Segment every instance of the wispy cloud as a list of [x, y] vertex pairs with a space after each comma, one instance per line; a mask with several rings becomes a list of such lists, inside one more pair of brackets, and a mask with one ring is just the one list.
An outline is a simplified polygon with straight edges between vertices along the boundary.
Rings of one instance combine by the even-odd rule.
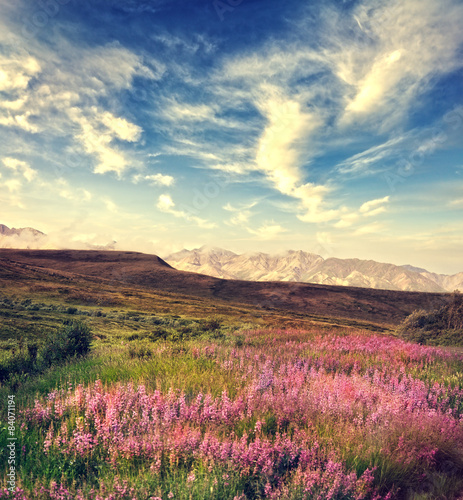
[[114, 139], [117, 138], [130, 142], [136, 141], [141, 136], [141, 128], [120, 118], [115, 118], [111, 113], [107, 112], [100, 114], [97, 109], [92, 107], [89, 111], [90, 115], [85, 117], [80, 108], [71, 108], [68, 112], [70, 119], [80, 126], [80, 132], [76, 134], [76, 139], [79, 140], [87, 154], [95, 156], [97, 160], [94, 170], [95, 173], [102, 174], [109, 172], [114, 172], [120, 176], [132, 163], [125, 154], [112, 144]]
[[271, 222], [267, 222], [263, 224], [263, 225], [256, 229], [251, 228], [246, 226], [246, 230], [260, 240], [273, 240], [283, 233], [287, 232], [288, 230], [273, 221]]
[[[386, 119], [376, 123], [376, 128], [384, 130], [393, 126], [406, 113], [417, 94], [430, 84], [430, 80], [433, 75], [450, 71], [462, 65], [457, 53], [463, 37], [460, 27], [463, 16], [463, 7], [461, 3], [447, 0], [438, 4], [430, 0], [421, 1], [415, 0], [402, 1], [396, 0], [388, 2], [377, 1], [361, 3], [356, 9], [354, 18], [357, 24], [358, 37], [350, 43], [344, 43], [333, 57], [338, 69], [337, 74], [350, 88], [341, 122], [347, 124], [354, 121], [382, 116]], [[347, 42], [338, 37], [338, 43]], [[337, 16], [338, 23], [344, 22]]]
[[[336, 174], [362, 174], [375, 172], [383, 161], [390, 161], [399, 155], [398, 151], [407, 139], [407, 134], [394, 135], [382, 143], [355, 154], [338, 165], [332, 172], [330, 182], [319, 182], [311, 170], [311, 162], [327, 133], [341, 134], [347, 124], [372, 128], [384, 132], [394, 127], [407, 111], [418, 93], [429, 85], [431, 75], [448, 71], [459, 65], [457, 51], [462, 39], [456, 19], [463, 20], [463, 8], [451, 0], [447, 1], [444, 9], [426, 0], [426, 8], [419, 2], [412, 0], [405, 3], [397, 1], [370, 4], [360, 3], [350, 14], [341, 16], [330, 7], [321, 7], [324, 35], [321, 46], [315, 50], [297, 41], [280, 43], [277, 39], [260, 49], [223, 59], [222, 64], [211, 73], [211, 84], [203, 82], [206, 88], [202, 102], [192, 105], [180, 95], [170, 98], [170, 105], [163, 110], [164, 115], [187, 124], [194, 122], [194, 133], [183, 130], [182, 152], [203, 161], [204, 167], [222, 170], [225, 174], [246, 175], [250, 172], [260, 172], [268, 186], [297, 202], [295, 213], [299, 220], [310, 223], [323, 223], [356, 220], [356, 213], [335, 201], [340, 184]], [[241, 157], [222, 148], [222, 144], [211, 136], [207, 144], [197, 139], [212, 125], [225, 132], [225, 126], [218, 116], [233, 109], [244, 111], [249, 129]], [[307, 29], [302, 20], [298, 28], [303, 33]], [[305, 79], [309, 84], [293, 85]], [[230, 123], [235, 121], [233, 114], [229, 117]], [[321, 74], [323, 78], [312, 78]]]
[[253, 202], [248, 204], [239, 206], [239, 207], [234, 206], [229, 203], [222, 207], [225, 210], [233, 214], [227, 222], [228, 224], [236, 226], [240, 226], [247, 225], [249, 221], [253, 214], [253, 213], [250, 209], [257, 205], [257, 202]]
[[[74, 187], [71, 187], [66, 179], [62, 178], [58, 178], [55, 184], [58, 195], [66, 200], [84, 202], [88, 202], [92, 197], [91, 193], [87, 189]], [[42, 187], [47, 187], [52, 190], [54, 189], [54, 186], [47, 185], [46, 183], [42, 183]]]
[[337, 167], [338, 172], [342, 174], [356, 174], [373, 173], [377, 172], [377, 165], [383, 161], [399, 156], [401, 151], [398, 147], [403, 144], [405, 137], [403, 136], [399, 136], [390, 139], [384, 143], [374, 146], [343, 161]]
[[166, 194], [163, 194], [159, 196], [156, 206], [161, 212], [167, 213], [173, 215], [174, 217], [181, 218], [193, 223], [198, 226], [205, 229], [211, 229], [217, 226], [216, 224], [191, 214], [183, 210], [179, 210], [175, 208], [175, 204], [170, 195]]
[[[363, 217], [373, 217], [385, 212], [386, 212], [390, 197], [387, 196], [383, 198], [371, 200], [363, 203], [357, 211], [350, 211], [342, 214], [338, 222], [333, 225], [337, 228], [345, 228], [359, 222], [360, 224]], [[364, 227], [376, 227], [374, 223]], [[357, 234], [367, 234], [361, 232]]]
[[368, 217], [374, 216], [378, 214], [386, 211], [385, 204], [389, 202], [390, 197], [386, 195], [386, 197], [379, 199], [372, 200], [367, 202], [363, 203], [359, 210], [359, 211], [363, 216]]
[[26, 180], [30, 183], [37, 175], [37, 171], [30, 167], [30, 166], [27, 162], [9, 157], [5, 157], [2, 161], [5, 166], [9, 169], [15, 172], [19, 171]]

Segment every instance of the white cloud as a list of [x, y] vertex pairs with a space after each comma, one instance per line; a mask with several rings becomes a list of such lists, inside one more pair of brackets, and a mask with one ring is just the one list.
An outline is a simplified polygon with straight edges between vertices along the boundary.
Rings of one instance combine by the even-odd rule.
[[[386, 211], [386, 205], [391, 197], [387, 196], [383, 198], [371, 200], [363, 203], [357, 211], [349, 211], [345, 208], [341, 213], [339, 221], [334, 224], [334, 227], [340, 229], [348, 227], [360, 221], [362, 217], [372, 217], [380, 214]], [[364, 227], [374, 227], [373, 225]]]
[[11, 193], [19, 191], [21, 189], [22, 185], [21, 181], [18, 179], [9, 179], [3, 183], [8, 189]]
[[397, 149], [405, 140], [407, 136], [403, 135], [401, 136], [395, 137], [379, 145], [370, 148], [347, 159], [340, 163], [337, 167], [339, 173], [345, 174], [373, 172], [373, 166], [382, 161], [390, 158], [397, 154]]
[[39, 62], [35, 58], [23, 53], [16, 56], [7, 56], [0, 54], [0, 91], [22, 90], [26, 89], [31, 79], [40, 72], [41, 68]]
[[228, 203], [222, 207], [225, 210], [234, 214], [227, 222], [228, 224], [232, 225], [241, 226], [246, 225], [249, 221], [253, 214], [253, 212], [249, 209], [253, 207], [258, 203], [253, 201], [252, 203], [244, 205], [240, 207], [235, 207]]
[[341, 229], [344, 228], [349, 227], [353, 224], [358, 221], [359, 217], [359, 214], [355, 212], [353, 212], [342, 215], [339, 221], [334, 224], [334, 227]]
[[141, 181], [147, 181], [152, 186], [164, 186], [168, 187], [174, 184], [176, 180], [172, 176], [159, 173], [147, 175], [138, 174], [133, 176], [132, 181], [136, 184]]
[[170, 99], [163, 104], [163, 113], [164, 117], [174, 122], [181, 121], [193, 122], [198, 121], [215, 121], [215, 112], [213, 106], [202, 104], [196, 104], [198, 105], [184, 103], [180, 103], [172, 99]]
[[56, 185], [43, 183], [43, 187], [47, 187], [53, 191], [56, 191], [59, 196], [64, 199], [71, 201], [85, 202], [89, 201], [92, 197], [90, 192], [84, 188], [75, 188], [70, 186], [67, 180], [63, 178], [58, 178], [55, 184]]
[[390, 197], [386, 195], [386, 197], [369, 201], [362, 204], [359, 210], [363, 216], [373, 216], [383, 212], [386, 210], [385, 204], [389, 202]]
[[125, 119], [116, 117], [112, 113], [108, 112], [104, 112], [101, 116], [101, 122], [112, 132], [114, 136], [122, 140], [130, 142], [134, 142], [139, 140], [141, 135], [142, 131], [141, 127], [129, 122]]
[[459, 199], [453, 200], [448, 204], [452, 207], [455, 207], [460, 208], [458, 207], [463, 207], [463, 198]]
[[257, 239], [264, 240], [272, 240], [279, 236], [282, 233], [288, 231], [280, 225], [274, 222], [267, 222], [257, 229], [254, 229], [247, 227], [246, 230], [257, 237]]
[[113, 213], [118, 213], [118, 208], [116, 204], [109, 198], [103, 198], [103, 202], [107, 210]]
[[24, 106], [24, 105], [27, 101], [27, 97], [23, 97], [18, 99], [9, 101], [5, 100], [0, 101], [0, 107], [7, 109], [14, 110], [14, 111], [18, 110]]
[[122, 119], [117, 118], [108, 112], [100, 113], [94, 106], [90, 110], [89, 116], [85, 116], [81, 109], [74, 107], [68, 110], [68, 117], [80, 126], [80, 132], [75, 136], [81, 143], [85, 152], [96, 157], [97, 163], [94, 169], [95, 173], [102, 174], [113, 171], [119, 176], [132, 164], [126, 155], [111, 143], [117, 137], [131, 142], [137, 140], [141, 132], [140, 128]]
[[378, 128], [391, 128], [408, 109], [416, 94], [429, 84], [430, 77], [435, 74], [448, 72], [461, 65], [458, 55], [458, 51], [463, 39], [461, 28], [463, 17], [463, 4], [450, 0], [437, 3], [432, 0], [417, 0], [381, 2], [376, 0], [358, 5], [356, 10], [359, 38], [353, 41], [338, 39], [340, 50], [331, 56], [337, 67], [337, 75], [353, 89], [352, 97], [346, 99], [345, 111], [341, 121], [346, 124], [368, 116], [388, 115], [387, 120], [379, 124]]
[[214, 228], [216, 224], [207, 221], [203, 219], [188, 213], [183, 210], [179, 210], [175, 209], [175, 204], [172, 199], [170, 195], [164, 194], [159, 196], [158, 201], [156, 205], [158, 209], [162, 212], [170, 214], [178, 218], [182, 218], [190, 222], [194, 223], [200, 227], [205, 229], [209, 229]]
[[27, 162], [15, 159], [16, 158], [7, 157], [2, 160], [4, 165], [8, 168], [14, 171], [20, 171], [24, 178], [29, 182], [30, 182], [37, 177], [37, 171], [31, 168]]
[[31, 113], [29, 112], [14, 115], [9, 112], [8, 111], [8, 115], [0, 116], [0, 125], [8, 127], [17, 127], [26, 131], [27, 132], [35, 133], [39, 130], [37, 126], [30, 123], [29, 120]]
[[[27, 132], [44, 134], [44, 138], [69, 136], [82, 146], [83, 153], [92, 156], [96, 161], [94, 173], [114, 172], [119, 176], [129, 167], [137, 163], [127, 151], [127, 146], [115, 145], [115, 139], [129, 143], [140, 141], [142, 128], [126, 119], [113, 113], [114, 97], [118, 92], [132, 87], [134, 77], [156, 80], [163, 77], [165, 67], [153, 59], [147, 64], [140, 56], [116, 43], [89, 48], [76, 46], [61, 36], [52, 50], [34, 40], [26, 46], [12, 31], [12, 40], [8, 58], [0, 54], [0, 90], [6, 93], [0, 105], [0, 127], [19, 128]], [[101, 108], [101, 97], [108, 98], [105, 110]], [[31, 86], [31, 80], [37, 76], [38, 80]], [[5, 26], [7, 32], [12, 27]]]
[[[139, 76], [149, 79], [156, 80], [161, 79], [165, 71], [165, 66], [161, 63], [156, 61], [153, 67], [146, 66], [140, 56], [122, 46], [118, 43], [114, 43], [87, 49], [80, 48], [78, 52], [73, 51], [69, 46], [67, 52], [72, 53], [79, 59], [79, 71], [76, 84], [80, 79], [84, 87], [83, 90], [88, 91], [91, 89], [101, 93], [107, 93], [111, 88], [124, 89], [130, 88], [134, 77]], [[79, 88], [74, 83], [70, 88]]]

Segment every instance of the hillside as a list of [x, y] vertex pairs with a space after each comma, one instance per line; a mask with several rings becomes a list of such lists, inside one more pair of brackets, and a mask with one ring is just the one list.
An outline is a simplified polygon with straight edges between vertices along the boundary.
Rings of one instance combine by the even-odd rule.
[[361, 287], [390, 290], [430, 292], [451, 292], [456, 289], [463, 288], [463, 272], [450, 276], [433, 273], [408, 265], [400, 266], [368, 260], [331, 258], [325, 259], [318, 255], [301, 251], [291, 251], [278, 255], [271, 255], [264, 253], [247, 253], [239, 255], [219, 248], [202, 247], [191, 251], [183, 250], [165, 257], [166, 261], [177, 269], [207, 274], [214, 277], [255, 281], [281, 281], [315, 283], [320, 284]]
[[[178, 295], [187, 301], [199, 298], [210, 304], [233, 305], [241, 304], [253, 307], [257, 311], [285, 311], [304, 317], [314, 316], [362, 321], [385, 325], [396, 325], [416, 309], [430, 309], [438, 307], [447, 301], [446, 294], [393, 291], [343, 286], [296, 283], [264, 282], [220, 279], [196, 273], [176, 270], [157, 256], [133, 252], [56, 250], [20, 250], [0, 249], [0, 286], [32, 286], [47, 290], [46, 282], [53, 281], [51, 289], [62, 288], [62, 293], [75, 297], [77, 304], [85, 289], [89, 295], [97, 287], [109, 289], [113, 294], [122, 289], [147, 290]], [[79, 293], [72, 289], [76, 283], [79, 287]]]

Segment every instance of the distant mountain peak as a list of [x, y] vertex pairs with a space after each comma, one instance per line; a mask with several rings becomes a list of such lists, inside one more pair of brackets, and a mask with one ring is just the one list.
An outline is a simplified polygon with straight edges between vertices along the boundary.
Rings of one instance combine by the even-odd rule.
[[319, 255], [299, 250], [291, 250], [275, 255], [259, 252], [253, 252], [238, 254], [221, 248], [205, 246], [192, 250], [183, 250], [164, 258], [168, 263], [179, 270], [190, 271], [222, 278], [255, 281], [289, 281], [395, 290], [433, 292], [452, 291], [457, 288], [463, 288], [463, 272], [452, 276], [434, 274], [410, 265], [400, 266], [355, 258], [348, 259], [332, 258], [325, 259]]
[[421, 273], [425, 273], [429, 272], [425, 269], [417, 267], [408, 264], [406, 265], [399, 266], [410, 271]]
[[30, 227], [20, 228], [10, 228], [4, 224], [0, 224], [0, 235], [8, 236], [12, 236], [16, 235], [20, 236], [24, 233], [30, 233], [35, 236], [45, 235], [46, 234], [36, 229]]

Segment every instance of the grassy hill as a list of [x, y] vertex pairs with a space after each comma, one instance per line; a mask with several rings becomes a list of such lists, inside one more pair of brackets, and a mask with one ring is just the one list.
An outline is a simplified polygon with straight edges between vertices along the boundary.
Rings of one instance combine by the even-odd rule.
[[198, 301], [207, 308], [211, 306], [226, 308], [239, 304], [252, 307], [254, 311], [271, 310], [308, 317], [312, 316], [359, 321], [380, 325], [396, 325], [416, 309], [432, 309], [445, 304], [449, 294], [389, 291], [349, 287], [276, 282], [254, 282], [220, 279], [194, 273], [175, 270], [158, 257], [134, 252], [27, 250], [16, 250], [2, 249], [0, 253], [0, 279], [10, 279], [29, 287], [29, 292], [53, 293], [61, 287], [60, 294], [68, 294], [67, 301], [91, 301], [94, 294], [89, 293], [86, 300], [83, 289], [100, 287], [107, 300], [112, 301], [125, 289], [132, 288], [141, 296], [148, 293], [176, 295], [178, 300]]

